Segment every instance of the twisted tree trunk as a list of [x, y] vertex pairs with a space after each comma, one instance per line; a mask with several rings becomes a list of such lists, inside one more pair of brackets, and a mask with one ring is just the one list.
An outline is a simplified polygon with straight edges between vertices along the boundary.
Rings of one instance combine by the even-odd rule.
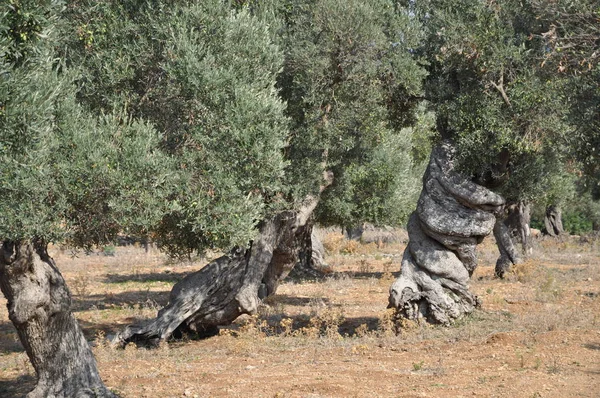
[[500, 196], [481, 186], [474, 183], [453, 170], [452, 149], [448, 143], [444, 143], [433, 149], [428, 167], [423, 178], [423, 187], [418, 203], [417, 210], [411, 215], [408, 225], [409, 242], [402, 260], [401, 275], [390, 288], [389, 306], [397, 309], [400, 316], [415, 320], [423, 318], [432, 323], [449, 324], [463, 315], [471, 312], [479, 303], [478, 298], [469, 291], [469, 279], [477, 264], [475, 252], [476, 245], [491, 233], [496, 223], [496, 215], [503, 209], [504, 199]]
[[48, 254], [45, 243], [25, 241], [18, 242], [4, 241], [0, 250], [0, 287], [8, 302], [9, 317], [13, 324], [37, 374], [38, 382], [34, 390], [26, 396], [30, 398], [61, 397], [115, 397], [105, 386], [99, 375], [91, 349], [70, 309], [71, 297], [64, 280], [53, 260]]
[[549, 235], [554, 237], [559, 236], [564, 233], [564, 230], [562, 222], [562, 213], [560, 207], [554, 205], [550, 205], [546, 210], [545, 221], [544, 219], [546, 233]]
[[511, 265], [519, 264], [522, 261], [516, 248], [513, 243], [509, 229], [501, 218], [498, 218], [494, 227], [493, 231], [500, 254], [495, 267], [495, 275], [498, 277], [503, 278], [505, 274], [509, 271]]
[[516, 241], [521, 244], [523, 254], [530, 253], [532, 249], [530, 223], [531, 219], [530, 210], [530, 205], [522, 201], [506, 206], [507, 212], [507, 216], [504, 222], [508, 228], [511, 235]]
[[[307, 232], [307, 223], [319, 200], [319, 196], [309, 195], [298, 211], [285, 211], [262, 223], [257, 237], [247, 250], [236, 248], [226, 255], [210, 263], [200, 270], [187, 276], [173, 287], [167, 306], [160, 310], [155, 319], [140, 325], [129, 326], [115, 337], [114, 343], [121, 345], [133, 342], [139, 345], [155, 346], [161, 341], [180, 334], [192, 332], [202, 335], [211, 335], [218, 332], [218, 326], [229, 324], [242, 314], [255, 314], [262, 299], [275, 293], [279, 284], [289, 273], [296, 264]], [[326, 172], [326, 184], [321, 188], [321, 192], [331, 183], [332, 175]]]

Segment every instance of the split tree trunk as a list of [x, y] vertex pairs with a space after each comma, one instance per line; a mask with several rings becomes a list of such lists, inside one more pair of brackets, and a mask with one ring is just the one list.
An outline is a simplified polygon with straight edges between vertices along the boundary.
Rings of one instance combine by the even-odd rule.
[[[319, 196], [308, 195], [299, 210], [282, 212], [261, 224], [258, 235], [248, 250], [234, 249], [228, 254], [210, 263], [200, 270], [187, 276], [173, 287], [167, 306], [160, 310], [155, 319], [140, 325], [129, 326], [115, 337], [114, 343], [122, 346], [130, 342], [140, 345], [154, 346], [171, 337], [190, 332], [206, 335], [217, 334], [219, 325], [227, 325], [243, 314], [255, 314], [262, 299], [275, 293], [280, 282], [287, 276], [298, 261], [300, 251], [306, 235], [313, 228], [307, 229], [308, 221], [319, 200]], [[321, 189], [321, 193], [331, 182], [332, 178], [331, 173], [325, 173], [326, 183]]]
[[546, 232], [549, 235], [554, 237], [559, 236], [564, 233], [564, 230], [562, 222], [562, 213], [560, 207], [555, 205], [550, 205], [546, 210], [545, 220], [544, 220]]
[[298, 259], [295, 265], [289, 273], [289, 277], [293, 279], [310, 280], [318, 280], [325, 277], [323, 270], [326, 266], [324, 257], [325, 251], [322, 241], [315, 232], [313, 223], [310, 220], [304, 227], [300, 227], [296, 235], [296, 243], [298, 247]]
[[71, 297], [64, 280], [53, 260], [48, 254], [45, 243], [25, 241], [18, 242], [4, 241], [0, 250], [0, 287], [8, 302], [9, 317], [13, 324], [37, 374], [38, 382], [34, 390], [26, 396], [30, 398], [61, 397], [113, 397], [116, 396], [106, 389], [98, 373], [95, 359], [88, 343], [71, 311]]
[[469, 289], [469, 279], [477, 264], [475, 252], [476, 245], [491, 233], [496, 223], [496, 216], [502, 209], [505, 201], [502, 197], [483, 187], [472, 182], [453, 170], [452, 149], [448, 143], [444, 143], [433, 149], [428, 167], [423, 178], [423, 187], [418, 203], [417, 210], [411, 215], [408, 225], [409, 242], [402, 259], [401, 275], [390, 288], [389, 306], [397, 309], [399, 316], [414, 320], [424, 319], [433, 323], [449, 324], [463, 315], [471, 312], [479, 304], [479, 300]]

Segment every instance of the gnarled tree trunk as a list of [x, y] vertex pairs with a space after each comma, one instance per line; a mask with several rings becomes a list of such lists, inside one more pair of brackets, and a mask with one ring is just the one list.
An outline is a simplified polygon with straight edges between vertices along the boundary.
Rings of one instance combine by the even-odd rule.
[[507, 212], [507, 216], [504, 223], [508, 228], [511, 235], [516, 241], [521, 244], [523, 254], [529, 254], [532, 249], [530, 223], [531, 219], [530, 210], [530, 205], [522, 201], [506, 206]]
[[[252, 314], [256, 312], [261, 299], [274, 294], [279, 284], [289, 273], [296, 264], [307, 232], [307, 223], [318, 202], [320, 196], [309, 195], [299, 210], [283, 212], [268, 220], [262, 222], [258, 235], [248, 250], [234, 249], [228, 254], [210, 263], [200, 270], [187, 276], [173, 287], [167, 306], [160, 310], [155, 319], [140, 325], [129, 326], [115, 337], [114, 343], [122, 345], [132, 342], [142, 345], [152, 346], [175, 335], [188, 332], [194, 332], [203, 335], [216, 333], [219, 325], [227, 325], [243, 314]], [[333, 178], [330, 173], [325, 173], [326, 183], [321, 189], [321, 193]]]
[[428, 167], [423, 178], [423, 187], [418, 203], [417, 210], [411, 215], [408, 225], [409, 242], [402, 260], [401, 275], [390, 288], [389, 304], [398, 310], [398, 315], [415, 320], [423, 318], [433, 323], [449, 324], [463, 315], [471, 312], [479, 303], [478, 298], [469, 291], [469, 279], [477, 264], [475, 252], [476, 245], [491, 233], [496, 223], [496, 216], [504, 206], [504, 198], [483, 187], [472, 182], [453, 170], [452, 149], [448, 143], [444, 143], [433, 149]]
[[546, 210], [545, 221], [544, 219], [546, 233], [551, 236], [555, 237], [560, 235], [564, 233], [564, 230], [562, 222], [562, 213], [560, 207], [555, 205], [549, 205]]
[[4, 241], [0, 250], [0, 287], [8, 302], [9, 317], [13, 324], [37, 374], [38, 382], [34, 390], [27, 395], [29, 398], [62, 397], [115, 397], [105, 386], [99, 375], [91, 349], [70, 309], [71, 297], [64, 280], [53, 260], [48, 254], [45, 243], [25, 241], [18, 242]]
[[505, 274], [509, 271], [511, 265], [519, 264], [522, 261], [516, 248], [513, 243], [509, 229], [504, 221], [499, 217], [496, 222], [493, 231], [500, 254], [495, 267], [495, 275], [498, 277], [503, 278]]
[[325, 250], [322, 242], [315, 232], [313, 223], [310, 220], [305, 226], [300, 227], [296, 235], [296, 244], [298, 247], [298, 260], [289, 273], [290, 278], [300, 279], [304, 280], [309, 279], [321, 279], [325, 277], [323, 270], [326, 266], [325, 257]]

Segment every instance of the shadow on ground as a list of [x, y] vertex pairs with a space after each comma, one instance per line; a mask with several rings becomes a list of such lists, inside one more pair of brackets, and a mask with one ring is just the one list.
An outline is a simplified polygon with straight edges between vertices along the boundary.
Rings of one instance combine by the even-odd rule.
[[301, 297], [291, 296], [283, 294], [276, 294], [265, 299], [265, 304], [270, 305], [278, 305], [276, 304], [295, 306], [307, 306], [315, 302], [322, 304], [328, 305], [330, 302], [329, 298], [323, 297], [314, 298], [308, 297]]
[[110, 294], [106, 295], [102, 294], [83, 296], [74, 296], [72, 304], [72, 311], [76, 312], [92, 310], [100, 310], [115, 309], [130, 308], [134, 306], [148, 306], [160, 308], [166, 305], [168, 301], [170, 291], [133, 290], [115, 294]]
[[584, 347], [591, 350], [600, 350], [600, 344], [596, 343], [587, 343], [582, 346]]
[[131, 282], [142, 282], [146, 283], [155, 282], [177, 282], [181, 280], [186, 276], [192, 273], [193, 271], [188, 272], [159, 272], [145, 273], [123, 274], [107, 274], [104, 279], [104, 283], [121, 284]]
[[[16, 329], [14, 327], [11, 322], [2, 322], [0, 325], [0, 352], [5, 353], [24, 352], [24, 349], [19, 340]], [[4, 396], [0, 394], [0, 398]], [[2, 391], [0, 388], [0, 392]]]
[[[338, 272], [333, 274], [333, 278], [345, 275], [353, 279], [381, 279], [388, 276], [383, 272]], [[400, 276], [400, 271], [395, 272], [390, 272], [392, 276], [396, 279]]]
[[20, 398], [24, 397], [27, 393], [34, 389], [37, 381], [34, 376], [24, 375], [12, 380], [0, 380], [0, 397], [7, 398]]

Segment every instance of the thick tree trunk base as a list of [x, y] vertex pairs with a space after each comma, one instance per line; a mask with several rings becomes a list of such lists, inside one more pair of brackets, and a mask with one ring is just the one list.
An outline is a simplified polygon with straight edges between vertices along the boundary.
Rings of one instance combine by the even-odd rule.
[[307, 223], [297, 236], [297, 241], [299, 245], [298, 260], [296, 264], [291, 270], [288, 275], [288, 279], [297, 281], [314, 280], [321, 280], [325, 278], [327, 274], [324, 270], [326, 269], [327, 265], [324, 258], [325, 250], [321, 241], [314, 231], [312, 223]]
[[252, 244], [250, 250], [235, 249], [228, 254], [210, 263], [200, 270], [187, 276], [172, 288], [168, 305], [160, 310], [156, 318], [141, 325], [129, 326], [115, 337], [114, 343], [123, 346], [130, 342], [145, 346], [156, 346], [162, 341], [185, 334], [207, 337], [218, 333], [218, 326], [230, 324], [242, 314], [254, 314], [258, 309], [261, 300], [275, 293], [280, 283], [290, 272], [297, 262], [306, 234], [310, 234], [312, 227], [308, 228], [308, 224], [298, 225], [298, 212], [289, 211], [281, 213], [261, 226], [259, 235]]
[[[230, 323], [243, 313], [253, 313], [255, 307], [245, 308], [236, 298], [242, 288], [251, 250], [234, 250], [227, 255], [219, 258], [198, 271], [187, 276], [174, 286], [170, 294], [169, 303], [159, 311], [156, 319], [138, 325], [130, 326], [116, 336], [114, 342], [123, 345], [131, 342], [144, 346], [157, 346], [161, 341], [172, 337], [181, 337], [185, 334], [211, 335], [217, 332], [216, 326]], [[246, 302], [251, 300], [242, 300]]]
[[[310, 238], [312, 230], [309, 220], [319, 200], [319, 196], [308, 195], [296, 211], [284, 211], [261, 223], [258, 236], [247, 250], [235, 249], [228, 254], [210, 263], [199, 271], [187, 276], [173, 287], [168, 305], [160, 310], [155, 319], [140, 325], [129, 326], [114, 338], [113, 343], [123, 346], [131, 342], [141, 345], [154, 346], [167, 339], [190, 332], [199, 335], [213, 335], [218, 332], [218, 326], [231, 324], [236, 318], [243, 314], [255, 314], [262, 299], [275, 293], [280, 282], [287, 276], [298, 261], [299, 254]], [[323, 175], [324, 181], [319, 194], [333, 181], [332, 172], [324, 171]]]
[[452, 149], [446, 142], [432, 151], [430, 162], [423, 178], [423, 187], [416, 211], [411, 215], [408, 225], [409, 243], [405, 251], [402, 262], [401, 275], [390, 288], [389, 306], [397, 309], [398, 316], [414, 320], [423, 319], [432, 323], [449, 324], [462, 316], [471, 312], [481, 302], [469, 289], [469, 279], [477, 264], [475, 252], [476, 245], [491, 233], [496, 222], [496, 216], [504, 204], [504, 198], [470, 181], [453, 171]]
[[9, 317], [17, 330], [21, 341], [37, 374], [38, 382], [34, 390], [26, 396], [30, 398], [63, 397], [115, 397], [106, 387], [100, 378], [92, 352], [75, 318], [70, 311], [71, 297], [64, 280], [46, 250], [46, 244], [39, 242], [5, 242], [0, 249], [0, 287], [8, 302]]

